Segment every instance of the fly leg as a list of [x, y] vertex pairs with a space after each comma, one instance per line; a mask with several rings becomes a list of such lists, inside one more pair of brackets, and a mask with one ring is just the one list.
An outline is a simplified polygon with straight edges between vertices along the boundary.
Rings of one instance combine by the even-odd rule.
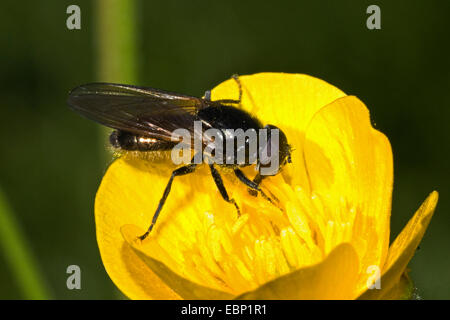
[[[260, 175], [259, 171], [252, 182], [259, 186], [261, 183], [263, 179], [267, 177], [266, 175]], [[251, 195], [256, 197], [258, 193], [256, 192], [258, 191], [249, 187], [248, 191], [250, 194]], [[278, 198], [270, 192], [270, 189], [269, 191], [271, 199], [273, 199], [277, 202], [279, 202]]]
[[237, 74], [233, 74], [232, 77], [236, 82], [238, 86], [239, 92], [239, 97], [238, 102], [239, 100], [239, 105], [241, 105], [242, 97], [243, 90], [242, 89], [242, 85], [239, 79], [239, 75]]
[[[252, 182], [258, 186], [259, 188], [259, 186], [262, 181], [266, 176], [263, 176], [258, 172], [256, 176], [255, 177]], [[254, 190], [256, 189], [248, 187], [251, 188], [247, 191], [253, 196], [257, 196], [257, 189], [256, 191]]]
[[223, 181], [219, 173], [213, 164], [209, 164], [210, 169], [215, 183], [224, 200], [228, 202], [228, 203], [232, 203], [236, 208], [238, 213], [238, 216], [240, 216], [240, 210], [234, 199], [230, 199], [223, 183]]
[[176, 176], [180, 176], [188, 174], [194, 172], [196, 168], [197, 164], [193, 163], [187, 165], [174, 170], [165, 189], [156, 211], [153, 216], [151, 224], [147, 231], [141, 236], [139, 238], [140, 240], [144, 240], [150, 233], [152, 230], [167, 198], [170, 192], [173, 180]]
[[[224, 99], [216, 100], [214, 101], [220, 103], [225, 104], [232, 104], [230, 105], [236, 104], [239, 106], [241, 106], [242, 96], [243, 92], [241, 83], [237, 74], [234, 74], [232, 77], [236, 82], [238, 86], [239, 93], [239, 97], [238, 100], [230, 99]], [[211, 101], [211, 91], [206, 91], [204, 97], [205, 100]]]
[[[219, 100], [214, 100], [214, 102], [217, 102], [221, 104], [238, 105], [240, 105], [240, 100], [228, 99], [221, 99]], [[204, 99], [208, 101], [211, 101], [211, 91], [206, 91], [204, 95]]]
[[[237, 167], [234, 171], [234, 172], [237, 178], [248, 187], [249, 187], [249, 190], [248, 190], [251, 195], [256, 196], [258, 192], [260, 192], [263, 198], [270, 202], [271, 204], [275, 205], [274, 201], [268, 196], [266, 195], [259, 185], [262, 179], [262, 176], [258, 174], [253, 181], [247, 178], [243, 172], [239, 169]], [[274, 197], [277, 201], [276, 197]]]

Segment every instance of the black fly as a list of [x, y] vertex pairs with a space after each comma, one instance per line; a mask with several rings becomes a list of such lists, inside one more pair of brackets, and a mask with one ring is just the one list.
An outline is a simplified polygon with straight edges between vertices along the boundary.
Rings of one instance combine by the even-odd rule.
[[[176, 93], [145, 87], [106, 83], [92, 83], [79, 86], [71, 91], [68, 98], [68, 105], [76, 112], [90, 119], [108, 127], [115, 129], [110, 136], [110, 143], [115, 147], [123, 150], [142, 151], [146, 152], [153, 151], [171, 150], [179, 142], [171, 135], [174, 130], [182, 128], [188, 130], [194, 138], [200, 134], [194, 128], [194, 121], [201, 121], [205, 128], [214, 128], [225, 134], [225, 130], [232, 129], [241, 129], [245, 131], [249, 129], [279, 129], [271, 124], [264, 127], [258, 119], [238, 107], [241, 101], [242, 91], [238, 76], [233, 76], [239, 87], [239, 100], [222, 100], [210, 101], [210, 92], [206, 93], [204, 99]], [[240, 215], [239, 208], [234, 199], [230, 198], [224, 186], [221, 176], [215, 165], [231, 167], [238, 179], [248, 187], [251, 194], [256, 195], [260, 193], [266, 200], [272, 200], [264, 194], [259, 185], [266, 175], [261, 174], [262, 163], [260, 157], [256, 156], [256, 161], [258, 172], [252, 181], [238, 168], [252, 164], [249, 160], [251, 155], [246, 151], [244, 163], [227, 164], [223, 163], [209, 163], [210, 170], [215, 183], [224, 200], [234, 205]], [[168, 196], [174, 178], [194, 172], [198, 164], [192, 162], [173, 171], [152, 220], [147, 232], [140, 237], [141, 240], [145, 239], [151, 231]], [[278, 169], [270, 175], [275, 175], [284, 164], [291, 161], [290, 157], [291, 149], [283, 132], [279, 130], [278, 143]], [[266, 141], [258, 141], [258, 148], [265, 146], [270, 152], [271, 146], [270, 133]], [[204, 147], [207, 143], [203, 136], [200, 137]], [[235, 149], [232, 154], [237, 154]]]

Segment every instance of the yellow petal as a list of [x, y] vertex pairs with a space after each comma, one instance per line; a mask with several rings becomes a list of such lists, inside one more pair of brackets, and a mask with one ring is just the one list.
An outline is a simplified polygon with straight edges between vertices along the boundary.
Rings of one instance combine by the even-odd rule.
[[438, 194], [435, 190], [427, 198], [390, 247], [388, 257], [385, 265], [382, 271], [381, 284], [381, 290], [367, 290], [361, 297], [361, 299], [381, 299], [385, 293], [389, 291], [396, 285], [397, 285], [409, 262], [412, 258], [424, 234], [433, 215], [438, 199]]
[[359, 267], [357, 254], [351, 245], [345, 243], [338, 246], [321, 262], [313, 266], [300, 269], [289, 274], [280, 277], [263, 285], [255, 290], [241, 295], [236, 299], [256, 300], [263, 299], [267, 300], [288, 299], [324, 300], [335, 299], [354, 299]]
[[[211, 194], [218, 193], [206, 166], [202, 166], [195, 174], [176, 178], [171, 193], [160, 216], [156, 227], [149, 238], [144, 242], [147, 256], [146, 261], [141, 254], [138, 259], [141, 273], [129, 269], [135, 264], [135, 260], [125, 261], [130, 257], [121, 257], [121, 248], [132, 248], [125, 241], [120, 231], [124, 225], [137, 225], [142, 231], [149, 227], [152, 216], [175, 165], [161, 161], [150, 162], [137, 159], [130, 159], [122, 157], [113, 162], [104, 177], [96, 198], [96, 222], [99, 246], [103, 262], [111, 278], [122, 291], [131, 298], [172, 299], [181, 297], [154, 274], [161, 271], [154, 266], [166, 265], [182, 278], [195, 279], [197, 284], [211, 275], [185, 262], [186, 256], [194, 259], [201, 256], [200, 250], [205, 247], [198, 243], [200, 235], [206, 235], [204, 227], [208, 230], [208, 214], [206, 210], [212, 206], [217, 208], [219, 203], [222, 215], [229, 216], [230, 221], [235, 221], [236, 215], [234, 207], [223, 203], [220, 197], [211, 197]], [[137, 258], [141, 252], [134, 248], [129, 256]], [[147, 263], [156, 259], [158, 263]], [[141, 292], [141, 287], [145, 287], [145, 292]], [[218, 204], [210, 204], [211, 200]], [[140, 234], [134, 234], [135, 239]], [[196, 299], [202, 298], [199, 294]], [[189, 250], [194, 251], [190, 255]]]
[[[322, 80], [305, 74], [271, 73], [260, 73], [238, 77], [243, 89], [242, 104], [243, 109], [255, 115], [260, 119], [269, 121], [281, 127], [294, 127], [296, 130], [303, 131], [313, 116], [320, 108], [345, 95], [341, 90]], [[238, 99], [239, 90], [236, 83], [232, 78], [216, 86], [211, 92], [211, 100], [226, 99]]]
[[132, 249], [124, 240], [120, 232], [120, 227], [127, 223], [136, 222], [136, 211], [129, 210], [128, 204], [120, 200], [125, 197], [125, 194], [133, 193], [135, 186], [128, 186], [132, 189], [125, 190], [120, 182], [127, 181], [126, 177], [120, 175], [124, 173], [120, 170], [116, 171], [115, 167], [119, 164], [115, 162], [109, 167], [107, 172], [104, 177], [97, 193], [95, 207], [97, 239], [102, 260], [107, 272], [112, 280], [122, 292], [132, 299], [179, 299], [180, 297], [171, 289], [160, 280], [136, 254]]
[[413, 283], [408, 274], [405, 271], [400, 278], [400, 279], [391, 289], [387, 290], [381, 290], [379, 299], [384, 300], [406, 300], [411, 299], [414, 289]]
[[[324, 207], [330, 209], [322, 211], [322, 216], [315, 217], [322, 232], [327, 237], [324, 239], [327, 252], [343, 241], [349, 241], [353, 243], [361, 260], [361, 272], [365, 272], [369, 265], [383, 265], [387, 253], [389, 241], [389, 223], [393, 177], [393, 165], [391, 148], [388, 140], [383, 134], [372, 128], [367, 108], [359, 99], [353, 96], [347, 96], [336, 100], [316, 113], [307, 129], [304, 150], [306, 164], [313, 195], [321, 198], [324, 203]], [[366, 285], [362, 278], [360, 285]], [[349, 230], [346, 234], [345, 227]]]
[[146, 247], [147, 242], [140, 241], [137, 237], [143, 234], [144, 230], [138, 228], [132, 225], [125, 225], [122, 229], [122, 234], [128, 243], [146, 265], [156, 273], [161, 280], [162, 280], [184, 299], [193, 300], [209, 299], [216, 300], [231, 299], [233, 296], [229, 294], [200, 285], [186, 279], [180, 276], [170, 269], [163, 263], [145, 253], [149, 251]]
[[[262, 121], [267, 122], [262, 125], [273, 124], [280, 128], [287, 136], [294, 149], [292, 156], [292, 165], [286, 166], [283, 173], [287, 179], [292, 180], [291, 185], [299, 185], [306, 188], [305, 182], [306, 180], [303, 155], [303, 144], [305, 128], [318, 110], [335, 100], [346, 95], [341, 90], [322, 80], [305, 74], [271, 73], [261, 73], [257, 74], [239, 77], [243, 89], [242, 104], [243, 109], [258, 117]], [[221, 83], [211, 91], [212, 100], [225, 99], [239, 99], [238, 86], [232, 78]]]

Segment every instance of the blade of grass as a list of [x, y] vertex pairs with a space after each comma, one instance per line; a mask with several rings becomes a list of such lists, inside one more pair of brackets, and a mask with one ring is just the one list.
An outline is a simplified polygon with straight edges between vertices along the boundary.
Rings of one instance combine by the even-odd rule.
[[[96, 0], [97, 31], [96, 35], [97, 51], [97, 77], [99, 81], [132, 84], [136, 84], [138, 76], [137, 21], [137, 9], [135, 0]], [[104, 127], [99, 127], [99, 133], [102, 151], [107, 143], [107, 137], [111, 130]], [[101, 157], [102, 165], [109, 162], [110, 156], [107, 152], [103, 152]], [[115, 296], [119, 299], [125, 298], [118, 290]]]
[[[97, 44], [97, 77], [99, 81], [132, 84], [137, 84], [138, 59], [137, 38], [138, 38], [137, 27], [137, 4], [135, 0], [96, 0], [96, 11], [97, 31], [95, 39]], [[104, 150], [107, 143], [107, 136], [111, 129], [100, 128], [100, 135], [102, 150]], [[106, 162], [109, 156], [104, 152], [102, 163]]]
[[97, 0], [96, 4], [97, 26], [96, 40], [98, 45], [98, 77], [100, 81], [116, 82], [133, 84], [136, 80], [137, 76], [137, 32], [136, 1], [132, 0]]
[[40, 300], [49, 299], [49, 295], [41, 275], [38, 270], [39, 269], [28, 245], [25, 236], [21, 230], [14, 213], [11, 209], [3, 192], [0, 187], [0, 246], [11, 271], [25, 299]]

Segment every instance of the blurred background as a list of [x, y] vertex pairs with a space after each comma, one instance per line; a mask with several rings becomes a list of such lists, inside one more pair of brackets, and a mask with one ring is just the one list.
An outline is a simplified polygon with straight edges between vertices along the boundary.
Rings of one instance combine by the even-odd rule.
[[[250, 74], [265, 71], [304, 73], [321, 78], [350, 94], [357, 95], [369, 108], [376, 127], [388, 136], [393, 147], [395, 166], [391, 239], [395, 237], [431, 191], [438, 189], [440, 196], [437, 210], [424, 239], [410, 265], [419, 296], [424, 299], [450, 299], [450, 225], [448, 196], [450, 188], [449, 151], [450, 140], [449, 127], [450, 112], [449, 1], [267, 1], [122, 1], [118, 0], [84, 1], [4, 1], [0, 13], [0, 104], [0, 298], [116, 299], [121, 297], [103, 268], [96, 243], [93, 206], [95, 194], [111, 155], [107, 153], [105, 132], [94, 123], [81, 118], [66, 107], [68, 91], [79, 84], [95, 81], [109, 81], [142, 85], [198, 96], [234, 74]], [[80, 265], [82, 273], [82, 290], [68, 290], [66, 268], [71, 264]], [[371, 3], [381, 7], [381, 30], [368, 30], [366, 9]], [[81, 30], [68, 30], [66, 8], [74, 3], [81, 8]]]

